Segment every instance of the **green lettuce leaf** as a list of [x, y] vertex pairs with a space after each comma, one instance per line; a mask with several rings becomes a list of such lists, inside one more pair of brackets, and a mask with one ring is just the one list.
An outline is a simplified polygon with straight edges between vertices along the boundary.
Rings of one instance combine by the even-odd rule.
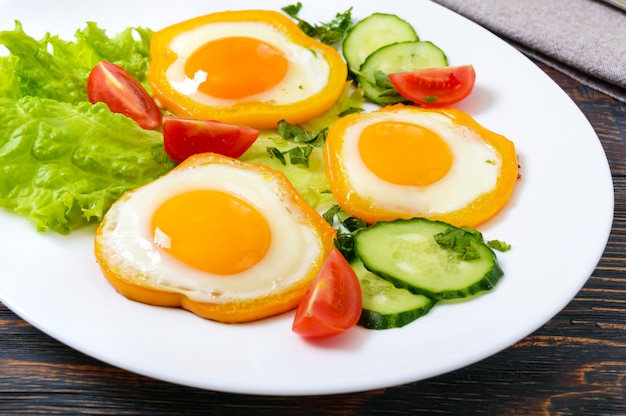
[[33, 221], [39, 231], [53, 230], [63, 234], [92, 222], [99, 222], [112, 203], [125, 192], [155, 180], [174, 166], [163, 150], [161, 132], [143, 130], [131, 119], [111, 112], [104, 104], [90, 105], [87, 96], [87, 78], [92, 68], [103, 59], [124, 67], [147, 87], [147, 71], [150, 60], [149, 48], [152, 30], [142, 28], [128, 28], [111, 38], [94, 23], [88, 23], [84, 29], [75, 32], [74, 40], [68, 41], [47, 34], [39, 41], [25, 33], [20, 22], [16, 20], [14, 31], [0, 31], [0, 44], [8, 49], [9, 55], [0, 57], [0, 182], [0, 206], [14, 211]]
[[111, 113], [105, 104], [92, 105], [87, 102], [74, 105], [45, 98], [27, 96], [17, 100], [0, 98], [0, 205], [34, 221], [39, 231], [52, 230], [64, 234], [89, 223], [100, 221], [112, 203], [125, 192], [152, 181], [170, 170], [173, 166], [164, 155], [162, 144], [162, 136], [159, 132], [144, 130], [134, 121], [122, 115]]
[[37, 40], [25, 33], [20, 22], [16, 20], [14, 31], [0, 31], [0, 43], [10, 51], [9, 57], [0, 57], [0, 86], [0, 97], [13, 98], [23, 96], [36, 96], [76, 104], [87, 99], [86, 82], [89, 72], [99, 62], [104, 59], [122, 66], [137, 78], [147, 88], [147, 69], [150, 61], [149, 48], [152, 30], [144, 28], [128, 28], [113, 37], [108, 37], [105, 32], [91, 21], [85, 28], [75, 33], [75, 40], [71, 41], [62, 40], [57, 36], [45, 35], [42, 40]]
[[16, 67], [18, 60], [18, 58], [14, 56], [9, 56], [2, 59], [0, 59], [0, 97], [15, 99], [20, 98], [22, 94], [20, 87], [20, 79], [16, 73]]

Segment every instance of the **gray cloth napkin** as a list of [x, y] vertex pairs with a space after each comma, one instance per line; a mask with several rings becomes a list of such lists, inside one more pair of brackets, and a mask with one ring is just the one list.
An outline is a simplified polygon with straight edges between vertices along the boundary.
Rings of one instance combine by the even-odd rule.
[[583, 83], [626, 103], [626, 13], [612, 6], [596, 0], [432, 0], [474, 21], [510, 43], [528, 55], [537, 59]]

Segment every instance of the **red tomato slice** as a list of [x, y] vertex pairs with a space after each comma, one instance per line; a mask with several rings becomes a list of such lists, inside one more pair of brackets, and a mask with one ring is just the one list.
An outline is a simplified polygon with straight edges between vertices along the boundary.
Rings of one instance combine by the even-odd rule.
[[166, 115], [163, 119], [164, 148], [166, 152], [174, 162], [180, 163], [192, 155], [202, 153], [211, 152], [234, 158], [240, 157], [258, 138], [259, 131], [248, 127], [233, 125], [211, 120], [201, 120], [182, 118]]
[[435, 68], [431, 68], [405, 72], [389, 74], [389, 80], [398, 92], [403, 97], [420, 105], [427, 107], [445, 107], [458, 102], [467, 97], [473, 89], [475, 82], [476, 75], [472, 65]]
[[123, 114], [133, 119], [144, 129], [154, 129], [158, 127], [161, 121], [161, 112], [153, 99], [144, 88], [133, 76], [120, 66], [103, 60], [93, 68], [88, 77], [87, 86], [88, 99], [91, 103], [104, 102], [112, 112]]
[[362, 306], [362, 297], [360, 285], [356, 274], [344, 257], [338, 250], [334, 249], [329, 256], [316, 276], [297, 309], [292, 327], [293, 331], [305, 337], [314, 338], [331, 336], [342, 332], [356, 325], [361, 314]]

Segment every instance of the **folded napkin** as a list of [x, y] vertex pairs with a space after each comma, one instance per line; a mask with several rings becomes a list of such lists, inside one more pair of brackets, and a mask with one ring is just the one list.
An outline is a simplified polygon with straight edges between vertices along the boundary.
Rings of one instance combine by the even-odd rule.
[[491, 0], [432, 0], [474, 21], [512, 44], [523, 52], [589, 86], [605, 93], [621, 101], [626, 102], [626, 12], [598, 0], [521, 0], [513, 1]]

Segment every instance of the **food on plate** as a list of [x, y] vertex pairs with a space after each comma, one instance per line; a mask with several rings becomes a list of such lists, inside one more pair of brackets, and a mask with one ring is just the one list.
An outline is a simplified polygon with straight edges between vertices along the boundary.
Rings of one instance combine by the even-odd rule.
[[364, 95], [373, 102], [380, 105], [389, 105], [407, 101], [405, 97], [401, 96], [389, 81], [389, 74], [416, 70], [426, 68], [446, 67], [448, 63], [447, 57], [442, 50], [430, 41], [418, 41], [416, 42], [399, 42], [384, 46], [369, 55], [362, 65], [356, 78], [363, 91]]
[[467, 297], [492, 289], [502, 277], [503, 273], [494, 251], [507, 251], [512, 247], [501, 240], [485, 240], [481, 232], [468, 226], [458, 227], [439, 221], [434, 221], [419, 217], [377, 222], [373, 225], [368, 225], [361, 220], [349, 215], [338, 206], [334, 206], [322, 215], [326, 220], [338, 223], [336, 242], [336, 247], [349, 262], [360, 283], [362, 298], [362, 311], [357, 325], [378, 330], [402, 327], [427, 314], [440, 300]]
[[144, 129], [156, 129], [161, 123], [161, 111], [153, 99], [142, 85], [127, 71], [118, 65], [102, 60], [91, 70], [87, 80], [87, 90], [89, 101], [93, 104], [100, 102], [105, 103], [112, 112], [123, 114], [137, 122]]
[[245, 322], [281, 313], [296, 307], [332, 249], [335, 231], [320, 215], [304, 202], [284, 175], [262, 165], [243, 162], [213, 153], [193, 155], [160, 179], [126, 194], [113, 204], [98, 228], [95, 239], [95, 256], [107, 279], [122, 294], [133, 300], [153, 305], [182, 307], [202, 317], [224, 322]]
[[124, 115], [112, 113], [103, 103], [92, 105], [86, 101], [76, 105], [45, 98], [27, 96], [18, 100], [0, 99], [0, 146], [3, 150], [0, 154], [0, 206], [10, 209], [33, 222], [39, 232], [52, 230], [63, 235], [86, 225], [99, 222], [112, 203], [124, 192], [152, 181], [171, 169], [171, 163], [163, 151], [161, 134], [152, 130], [146, 130]]
[[[7, 43], [11, 56], [0, 58], [0, 67], [8, 70], [8, 82], [0, 87], [4, 138], [18, 130], [25, 132], [13, 147], [33, 157], [7, 167], [1, 203], [37, 221], [39, 230], [52, 229], [65, 233], [84, 223], [101, 221], [96, 233], [94, 252], [104, 275], [119, 293], [145, 304], [184, 308], [205, 318], [223, 322], [248, 322], [297, 308], [291, 329], [307, 338], [335, 335], [357, 324], [376, 329], [400, 327], [427, 313], [439, 299], [470, 295], [493, 286], [502, 275], [492, 251], [471, 230], [454, 227], [478, 225], [495, 215], [508, 201], [517, 180], [517, 159], [513, 143], [479, 125], [468, 115], [456, 109], [426, 109], [451, 105], [470, 94], [475, 78], [472, 65], [449, 67], [445, 53], [432, 42], [420, 40], [411, 25], [397, 16], [377, 12], [356, 24], [342, 44], [347, 65], [335, 48], [351, 24], [351, 8], [328, 24], [312, 26], [297, 16], [301, 5], [282, 9], [297, 22], [278, 12], [263, 10], [224, 11], [194, 18], [152, 33], [149, 29], [130, 29], [111, 39], [92, 23], [70, 43], [50, 36], [39, 42], [26, 36], [18, 23], [14, 32], [0, 32], [0, 42]], [[427, 264], [448, 286], [433, 288], [430, 280], [399, 271], [398, 257], [414, 268]], [[478, 246], [479, 261], [467, 259], [468, 251], [449, 243], [448, 233]], [[413, 245], [396, 246], [408, 236], [429, 239], [427, 255]], [[32, 56], [39, 54], [49, 62], [49, 73], [39, 70]], [[454, 277], [441, 275], [440, 267], [466, 269]], [[364, 99], [386, 108], [366, 113]], [[33, 171], [52, 181], [29, 181]], [[415, 105], [388, 105], [411, 100]]]
[[360, 283], [355, 272], [339, 250], [334, 249], [328, 257], [304, 296], [297, 309], [292, 326], [293, 331], [307, 338], [318, 338], [336, 335], [354, 326], [359, 320], [362, 308], [362, 299]]
[[299, 2], [281, 8], [281, 10], [296, 21], [299, 28], [306, 34], [311, 37], [319, 39], [323, 43], [329, 45], [334, 45], [340, 43], [343, 39], [348, 30], [352, 27], [352, 14], [353, 6], [342, 12], [338, 12], [332, 20], [325, 22], [320, 22], [312, 24], [298, 16], [303, 4]]
[[0, 43], [10, 52], [8, 55], [0, 54], [0, 95], [6, 98], [18, 98], [26, 96], [33, 96], [76, 104], [88, 100], [86, 83], [89, 71], [103, 59], [123, 67], [146, 86], [148, 64], [150, 59], [149, 52], [149, 45], [152, 32], [149, 28], [129, 27], [112, 36], [108, 36], [95, 22], [88, 22], [85, 27], [76, 31], [73, 40], [65, 40], [56, 35], [47, 34], [40, 39], [36, 39], [26, 33], [20, 21], [15, 21], [15, 30], [0, 31]]
[[199, 153], [211, 152], [234, 158], [242, 156], [258, 138], [260, 131], [248, 127], [233, 125], [211, 120], [202, 120], [182, 118], [169, 115], [164, 115], [162, 126], [164, 150], [174, 162], [180, 163], [190, 156]]
[[369, 55], [378, 49], [384, 46], [399, 42], [412, 41], [420, 41], [415, 29], [408, 22], [394, 14], [380, 13], [374, 13], [361, 20], [350, 29], [343, 42], [342, 48], [348, 67], [352, 72], [357, 73]]
[[369, 223], [400, 218], [424, 217], [445, 222], [458, 226], [475, 226], [484, 222], [501, 210], [510, 198], [518, 178], [518, 160], [513, 143], [504, 137], [485, 129], [467, 114], [457, 109], [426, 109], [398, 104], [365, 114], [351, 114], [337, 121], [329, 131], [324, 150], [327, 174], [333, 195], [346, 212]]
[[401, 96], [423, 107], [444, 107], [453, 105], [469, 96], [473, 89], [476, 77], [473, 65], [422, 69], [406, 72], [392, 73], [388, 75], [390, 82]]
[[397, 287], [391, 282], [366, 269], [361, 260], [357, 256], [349, 263], [359, 278], [362, 294], [362, 312], [358, 324], [366, 328], [379, 330], [402, 327], [427, 314], [437, 302], [425, 295], [411, 293], [405, 288]]
[[458, 228], [439, 221], [432, 221], [422, 218], [411, 219], [377, 223], [356, 233], [354, 238], [355, 252], [367, 270], [393, 283], [396, 287], [405, 288], [413, 293], [424, 295], [435, 300], [460, 298], [474, 295], [479, 292], [492, 289], [504, 274], [493, 251], [484, 241], [481, 233], [467, 227]]
[[347, 75], [347, 68], [340, 55], [335, 49], [304, 34], [290, 18], [278, 12], [265, 10], [244, 10], [219, 12], [198, 17], [172, 25], [154, 33], [151, 44], [152, 60], [149, 70], [149, 80], [154, 94], [162, 106], [181, 117], [208, 119], [257, 128], [274, 128], [282, 118], [295, 125], [319, 115], [331, 107], [343, 92]]
[[0, 57], [0, 145], [0, 206], [13, 211], [32, 222], [38, 231], [51, 231], [67, 234], [81, 227], [99, 222], [111, 204], [123, 193], [156, 179], [171, 169], [173, 164], [164, 152], [160, 131], [143, 129], [128, 117], [113, 113], [103, 103], [89, 104], [86, 85], [89, 71], [103, 59], [121, 65], [146, 87], [150, 30], [143, 28], [127, 28], [111, 38], [93, 21], [76, 31], [74, 40], [68, 41], [48, 34], [39, 41], [25, 33], [21, 24], [16, 21], [14, 30], [0, 31], [0, 48], [5, 47], [10, 53]]
[[350, 71], [354, 74], [355, 78], [365, 97], [378, 105], [389, 105], [406, 102], [407, 98], [399, 93], [390, 81], [388, 76], [393, 73], [406, 72], [427, 68], [439, 68], [448, 66], [448, 59], [444, 52], [432, 42], [420, 40], [415, 30], [407, 21], [394, 14], [374, 13], [354, 25], [347, 35], [343, 43], [343, 53]]

